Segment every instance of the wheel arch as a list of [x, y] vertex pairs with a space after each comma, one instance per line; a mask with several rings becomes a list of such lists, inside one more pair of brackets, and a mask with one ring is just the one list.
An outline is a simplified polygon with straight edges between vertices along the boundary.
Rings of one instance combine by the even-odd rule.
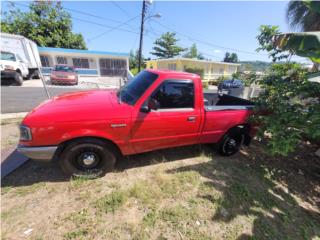
[[235, 133], [244, 134], [244, 136], [243, 143], [248, 146], [250, 144], [251, 140], [250, 134], [251, 126], [249, 123], [241, 123], [243, 124], [238, 124], [228, 129], [227, 133]]
[[122, 152], [118, 145], [111, 140], [103, 137], [91, 136], [80, 136], [82, 137], [78, 137], [72, 138], [62, 142], [59, 144], [54, 156], [54, 159], [58, 158], [65, 148], [71, 143], [85, 139], [93, 139], [100, 140], [104, 142], [115, 151], [117, 157], [123, 156]]

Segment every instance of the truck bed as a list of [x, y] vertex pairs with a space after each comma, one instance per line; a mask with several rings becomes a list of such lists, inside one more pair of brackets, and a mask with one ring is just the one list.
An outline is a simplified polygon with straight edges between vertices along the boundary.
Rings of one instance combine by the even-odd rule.
[[204, 93], [205, 109], [207, 111], [212, 111], [233, 110], [240, 110], [251, 109], [254, 107], [254, 103], [248, 100], [240, 98], [225, 94], [214, 93], [210, 93], [206, 92], [208, 93]]

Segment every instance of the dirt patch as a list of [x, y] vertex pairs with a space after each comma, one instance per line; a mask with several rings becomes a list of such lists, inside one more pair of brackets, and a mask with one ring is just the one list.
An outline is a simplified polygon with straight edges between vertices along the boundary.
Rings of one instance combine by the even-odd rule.
[[308, 147], [310, 151], [300, 151], [302, 155], [297, 155], [284, 159], [270, 157], [264, 154], [260, 143], [255, 142], [250, 148], [246, 148], [235, 156], [224, 158], [215, 154], [210, 146], [195, 146], [171, 149], [142, 154], [122, 159], [117, 165], [116, 171], [108, 174], [100, 179], [90, 180], [79, 178], [70, 179], [63, 175], [57, 163], [44, 165], [30, 161], [2, 180], [1, 223], [3, 239], [53, 239], [92, 239], [236, 239], [316, 239], [320, 236], [319, 183], [318, 173], [319, 159], [312, 155], [312, 146], [300, 146], [305, 149]]

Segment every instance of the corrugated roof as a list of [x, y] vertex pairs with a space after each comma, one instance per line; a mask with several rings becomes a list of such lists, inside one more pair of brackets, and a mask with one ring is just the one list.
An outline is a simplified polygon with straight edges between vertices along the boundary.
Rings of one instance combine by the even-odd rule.
[[72, 49], [62, 48], [44, 47], [38, 47], [39, 52], [58, 52], [73, 53], [88, 54], [105, 55], [121, 56], [125, 57], [129, 57], [129, 55], [128, 53], [110, 52], [102, 51], [88, 50]]

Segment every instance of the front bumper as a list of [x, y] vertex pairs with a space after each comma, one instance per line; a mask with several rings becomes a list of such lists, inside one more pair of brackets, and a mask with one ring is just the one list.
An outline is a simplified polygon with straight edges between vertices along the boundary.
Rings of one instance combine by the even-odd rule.
[[29, 158], [35, 160], [40, 161], [47, 162], [51, 161], [57, 149], [57, 146], [36, 147], [30, 147], [19, 145], [18, 144], [17, 150], [24, 155]]
[[15, 76], [16, 72], [12, 70], [1, 70], [1, 79], [13, 79]]

